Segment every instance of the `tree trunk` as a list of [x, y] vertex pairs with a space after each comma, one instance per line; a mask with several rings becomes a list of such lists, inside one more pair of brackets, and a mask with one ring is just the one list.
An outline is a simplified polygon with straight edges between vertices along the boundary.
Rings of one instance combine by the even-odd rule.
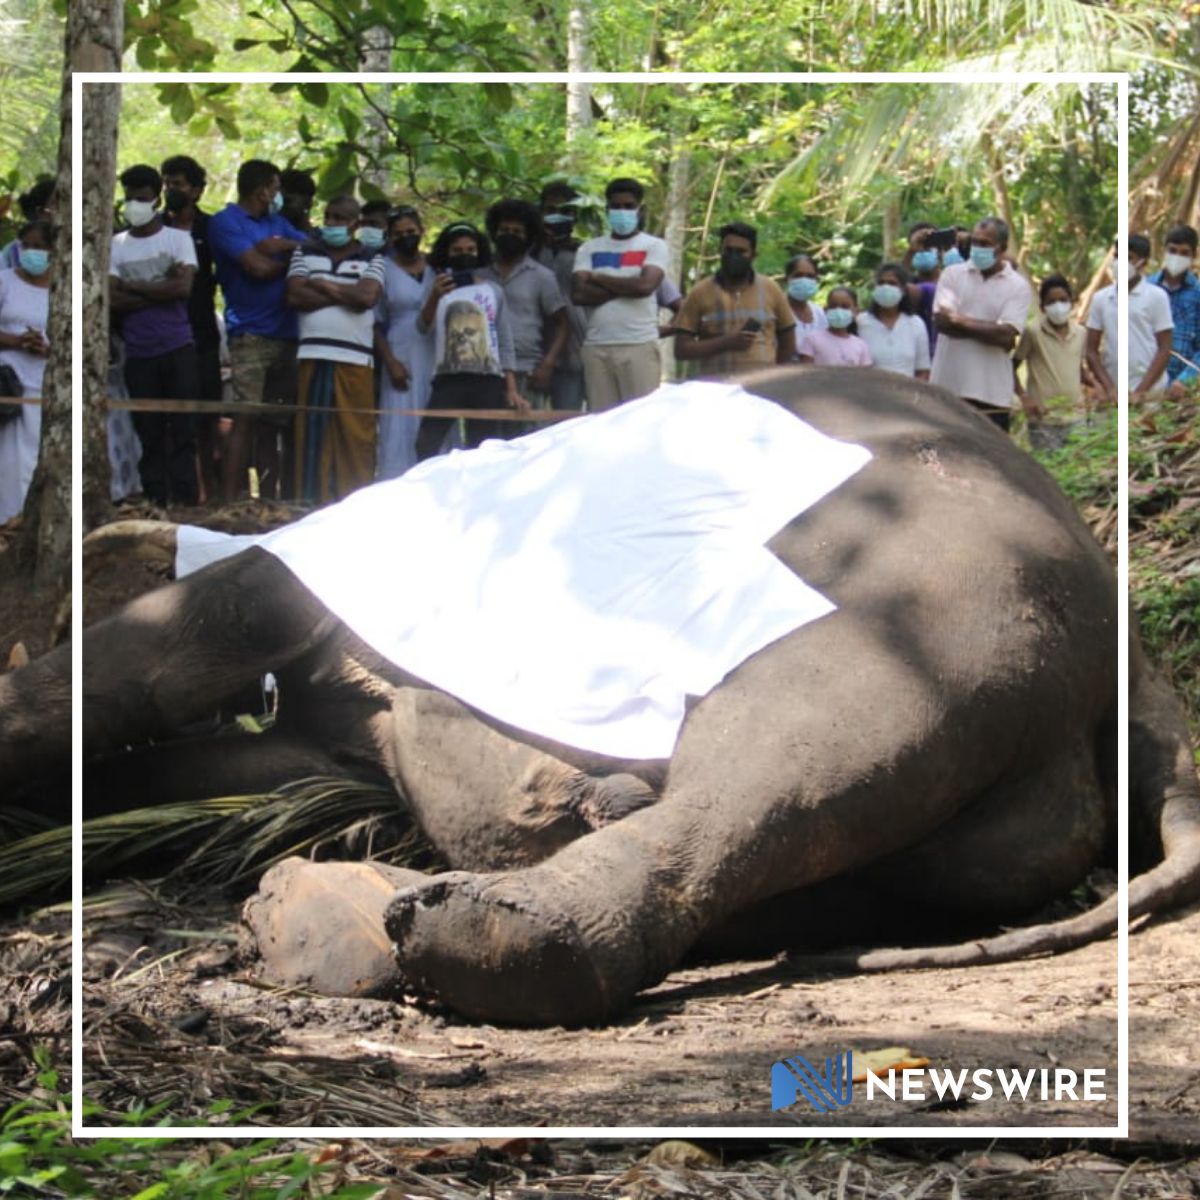
[[884, 204], [882, 223], [882, 261], [889, 262], [902, 257], [905, 250], [900, 246], [901, 212], [900, 196], [894, 193]]
[[[33, 565], [33, 585], [39, 591], [62, 590], [70, 585], [72, 550], [72, 391], [71, 387], [72, 173], [72, 136], [71, 79], [73, 71], [120, 70], [124, 10], [122, 0], [73, 0], [68, 12], [60, 105], [60, 138], [56, 178], [56, 206], [60, 223], [55, 249], [48, 326], [51, 353], [46, 365], [39, 460], [26, 501], [19, 558]], [[85, 308], [83, 324], [85, 332], [84, 433], [85, 460], [98, 457], [104, 508], [108, 505], [109, 475], [106, 434], [107, 302], [105, 289], [101, 286], [101, 311]], [[84, 197], [84, 221], [95, 220], [101, 207], [104, 224], [103, 261], [99, 264], [101, 283], [107, 274], [116, 137], [116, 96], [112, 98], [111, 148], [106, 171], [92, 178]], [[97, 272], [85, 241], [84, 254], [85, 294], [90, 270], [94, 281]]]
[[[591, 98], [590, 83], [573, 79], [566, 84], [566, 144], [569, 169], [573, 171], [577, 168], [581, 135], [591, 127]], [[574, 74], [591, 70], [589, 10], [584, 0], [571, 0], [567, 20], [568, 52], [568, 69]]]
[[[684, 247], [686, 238], [691, 170], [691, 158], [684, 135], [680, 137], [670, 163], [664, 227], [664, 237], [668, 251], [668, 276], [680, 286], [684, 288], [683, 273]], [[662, 379], [667, 381], [675, 377], [675, 360], [673, 350], [673, 339], [668, 338], [664, 340], [662, 357]]]
[[[389, 173], [385, 165], [390, 142], [389, 132], [384, 114], [391, 110], [391, 88], [389, 84], [374, 85], [378, 93], [376, 100], [378, 107], [367, 105], [364, 116], [364, 142], [370, 151], [372, 163], [363, 173], [363, 182], [387, 196], [390, 185]], [[364, 34], [359, 66], [360, 73], [385, 73], [390, 71], [394, 41], [391, 31], [385, 26], [374, 26]]]
[[1009, 229], [1009, 239], [1007, 253], [1020, 267], [1024, 268], [1024, 255], [1017, 234], [1007, 182], [1004, 172], [1005, 166], [1003, 155], [998, 151], [989, 135], [985, 133], [980, 140], [988, 163], [997, 213], [1005, 222]]

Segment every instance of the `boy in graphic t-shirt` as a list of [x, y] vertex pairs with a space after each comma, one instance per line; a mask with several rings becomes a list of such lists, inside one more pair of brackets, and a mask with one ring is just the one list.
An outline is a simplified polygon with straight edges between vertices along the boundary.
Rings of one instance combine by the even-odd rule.
[[572, 302], [588, 311], [587, 333], [581, 352], [589, 410], [602, 411], [654, 391], [660, 384], [661, 362], [658, 349], [657, 292], [668, 265], [667, 243], [642, 231], [644, 189], [635, 179], [617, 178], [606, 186], [610, 234], [588, 240], [577, 250], [571, 292]]
[[[164, 226], [161, 209], [162, 178], [157, 170], [143, 163], [129, 168], [119, 176], [125, 198], [123, 214], [130, 228], [112, 238], [109, 285], [111, 308], [120, 318], [125, 351], [125, 381], [131, 399], [196, 399], [198, 386], [196, 352], [187, 306], [198, 262], [190, 234]], [[196, 504], [198, 497], [194, 421], [188, 413], [134, 413], [132, 417], [144, 450], [139, 465], [144, 495], [158, 503]]]

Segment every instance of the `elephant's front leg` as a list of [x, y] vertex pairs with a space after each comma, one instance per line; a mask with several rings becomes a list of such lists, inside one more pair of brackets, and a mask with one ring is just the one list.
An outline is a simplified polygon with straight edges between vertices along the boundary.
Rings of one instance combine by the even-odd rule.
[[[692, 712], [659, 803], [572, 843], [540, 865], [500, 874], [449, 873], [399, 893], [388, 909], [387, 926], [408, 981], [473, 1019], [578, 1024], [604, 1019], [666, 974], [707, 927], [757, 899], [841, 873], [905, 846], [941, 822], [980, 785], [979, 774], [998, 769], [953, 752], [963, 739], [978, 745], [986, 726], [1002, 746], [1015, 724], [986, 699], [950, 727], [938, 690], [902, 665], [883, 655], [849, 679], [844, 671], [787, 708], [772, 701], [779, 690], [753, 678], [762, 671], [747, 663], [742, 682], [731, 681]], [[862, 709], [862, 696], [890, 694], [886, 738]]]

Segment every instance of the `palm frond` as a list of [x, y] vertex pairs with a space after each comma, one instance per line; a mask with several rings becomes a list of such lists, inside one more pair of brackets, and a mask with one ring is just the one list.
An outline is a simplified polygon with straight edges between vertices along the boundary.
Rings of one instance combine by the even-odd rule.
[[[403, 812], [393, 790], [380, 785], [340, 779], [310, 777], [267, 794], [232, 796], [127, 811], [85, 821], [82, 828], [84, 877], [114, 877], [153, 865], [153, 874], [183, 885], [224, 888], [238, 886], [288, 855], [368, 858], [421, 868], [435, 864], [434, 854]], [[71, 879], [72, 828], [63, 826], [30, 832], [0, 847], [0, 905], [5, 907], [63, 894]]]

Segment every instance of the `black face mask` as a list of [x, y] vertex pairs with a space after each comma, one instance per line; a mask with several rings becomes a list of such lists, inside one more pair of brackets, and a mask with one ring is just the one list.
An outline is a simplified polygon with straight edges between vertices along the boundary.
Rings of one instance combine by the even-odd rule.
[[165, 206], [168, 211], [177, 213], [182, 211], [188, 207], [191, 201], [189, 196], [181, 190], [177, 189], [170, 189], [166, 192], [164, 200]]
[[405, 257], [411, 257], [417, 252], [421, 238], [421, 234], [410, 234], [398, 235], [394, 240], [394, 245], [399, 254]]
[[575, 222], [574, 218], [566, 214], [550, 214], [543, 217], [544, 224], [551, 240], [556, 241], [564, 240], [571, 235]]
[[517, 258], [525, 252], [528, 244], [523, 236], [511, 233], [501, 233], [495, 239], [497, 249], [501, 256], [506, 259]]
[[473, 271], [478, 265], [478, 256], [475, 254], [457, 254], [448, 256], [447, 260], [447, 264], [451, 270], [457, 272], [464, 271]]
[[731, 279], [736, 280], [747, 278], [750, 274], [752, 269], [750, 257], [740, 251], [726, 250], [721, 253], [721, 270], [723, 275]]

